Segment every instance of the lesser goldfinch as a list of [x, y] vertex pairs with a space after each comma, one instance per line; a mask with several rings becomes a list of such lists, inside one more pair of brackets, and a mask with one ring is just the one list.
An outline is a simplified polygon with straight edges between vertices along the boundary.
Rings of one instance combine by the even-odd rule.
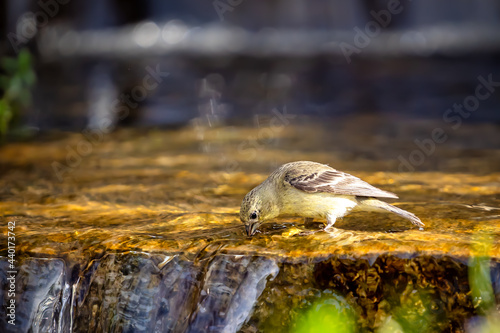
[[263, 222], [279, 216], [298, 216], [306, 218], [306, 222], [310, 223], [314, 219], [327, 219], [325, 230], [331, 228], [337, 219], [342, 217], [354, 210], [358, 210], [394, 213], [408, 220], [416, 226], [423, 227], [424, 225], [417, 216], [409, 212], [379, 200], [376, 198], [389, 198], [398, 199], [397, 195], [377, 188], [354, 176], [334, 169], [327, 165], [308, 161], [299, 161], [285, 164], [278, 168], [262, 183], [250, 191], [243, 199], [240, 210], [240, 219], [245, 225], [247, 235], [252, 236]]

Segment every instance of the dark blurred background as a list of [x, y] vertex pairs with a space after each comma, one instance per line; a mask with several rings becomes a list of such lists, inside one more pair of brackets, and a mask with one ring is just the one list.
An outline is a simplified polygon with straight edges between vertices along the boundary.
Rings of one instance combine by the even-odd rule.
[[463, 103], [466, 97], [475, 94], [479, 76], [500, 82], [500, 0], [395, 1], [289, 0], [257, 1], [243, 0], [187, 1], [38, 0], [5, 0], [0, 3], [1, 55], [16, 56], [24, 46], [32, 51], [37, 81], [34, 90], [34, 103], [21, 117], [24, 125], [43, 130], [50, 129], [79, 130], [86, 128], [130, 126], [179, 126], [196, 119], [210, 126], [232, 124], [254, 125], [255, 114], [269, 114], [273, 108], [326, 120], [369, 113], [391, 122], [407, 119], [432, 119], [449, 125], [457, 124], [451, 117], [458, 116], [460, 121], [498, 123], [500, 119], [500, 92], [494, 91], [466, 116], [445, 112], [456, 103]]

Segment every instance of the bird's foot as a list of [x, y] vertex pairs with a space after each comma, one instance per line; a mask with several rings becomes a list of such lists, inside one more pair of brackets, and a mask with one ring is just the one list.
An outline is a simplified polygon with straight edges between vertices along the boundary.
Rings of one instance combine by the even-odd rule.
[[327, 225], [321, 230], [323, 231], [331, 236], [335, 236], [339, 234], [340, 233], [344, 232], [343, 230], [333, 227], [333, 225]]

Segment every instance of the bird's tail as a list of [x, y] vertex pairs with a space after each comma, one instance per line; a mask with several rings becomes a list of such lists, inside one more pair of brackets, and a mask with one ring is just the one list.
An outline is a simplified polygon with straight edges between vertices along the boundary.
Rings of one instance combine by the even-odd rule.
[[409, 212], [380, 200], [372, 198], [358, 198], [360, 208], [364, 210], [368, 210], [381, 212], [385, 212], [389, 211], [409, 220], [413, 224], [419, 227], [424, 227], [424, 225], [418, 217], [412, 213]]

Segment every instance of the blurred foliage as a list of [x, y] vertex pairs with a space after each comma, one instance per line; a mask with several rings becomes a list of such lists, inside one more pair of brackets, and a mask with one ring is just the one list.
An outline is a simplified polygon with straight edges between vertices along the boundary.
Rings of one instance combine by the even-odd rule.
[[355, 311], [342, 296], [332, 293], [332, 295], [320, 299], [313, 303], [311, 307], [297, 317], [292, 332], [297, 333], [317, 333], [329, 332], [346, 333], [357, 332], [357, 316]]
[[401, 325], [393, 318], [390, 315], [382, 325], [377, 331], [379, 333], [404, 333], [405, 331]]
[[491, 281], [490, 264], [490, 258], [488, 254], [492, 248], [493, 238], [489, 235], [483, 235], [476, 235], [476, 238], [473, 244], [472, 255], [469, 261], [469, 279], [474, 306], [478, 308], [479, 313], [485, 315], [495, 306], [495, 297]]
[[471, 257], [469, 260], [469, 279], [472, 297], [474, 306], [478, 309], [478, 313], [483, 317], [478, 320], [479, 324], [471, 330], [472, 332], [485, 333], [499, 332], [500, 328], [500, 316], [496, 310], [495, 296], [491, 278], [489, 253], [493, 244], [493, 236], [490, 234], [476, 234], [472, 249]]
[[4, 57], [0, 59], [0, 85], [0, 89], [3, 93], [0, 102], [0, 140], [3, 141], [8, 131], [13, 120], [19, 117], [22, 110], [30, 106], [32, 102], [31, 89], [36, 80], [36, 76], [32, 67], [32, 56], [28, 50], [22, 49], [16, 58]]
[[392, 315], [386, 319], [377, 332], [380, 333], [390, 333], [403, 332], [408, 333], [433, 332], [437, 329], [434, 324], [435, 323], [446, 319], [441, 317], [444, 313], [440, 305], [431, 293], [423, 289], [412, 289], [412, 291], [402, 296], [402, 301], [400, 306], [393, 309]]

